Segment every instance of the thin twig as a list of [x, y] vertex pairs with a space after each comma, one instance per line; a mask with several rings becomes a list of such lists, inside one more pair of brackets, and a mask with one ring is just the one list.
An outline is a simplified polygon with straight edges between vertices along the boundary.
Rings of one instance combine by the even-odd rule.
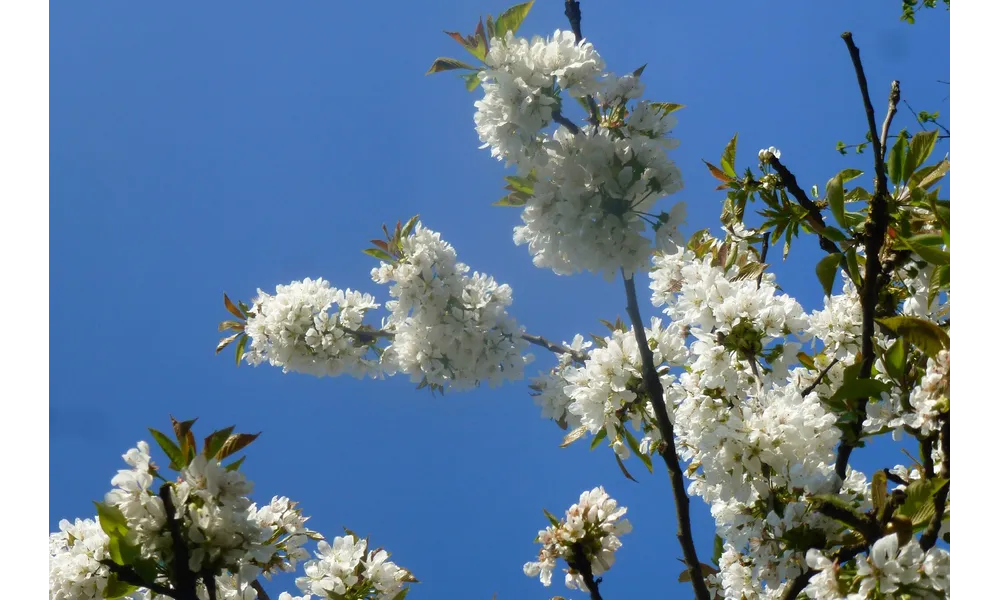
[[804, 397], [813, 391], [821, 383], [823, 379], [829, 372], [839, 361], [839, 359], [834, 359], [819, 375], [815, 381], [802, 391], [801, 396]]
[[635, 283], [633, 277], [626, 277], [622, 271], [627, 300], [627, 311], [630, 318], [642, 361], [642, 379], [653, 406], [659, 432], [662, 439], [659, 451], [664, 460], [669, 473], [677, 516], [678, 526], [677, 537], [680, 543], [696, 597], [700, 600], [709, 600], [711, 597], [702, 572], [694, 543], [690, 517], [689, 502], [675, 444], [673, 425], [670, 421], [664, 400], [664, 392], [645, 333], [644, 324], [638, 305]]
[[922, 130], [926, 131], [926, 128], [923, 123], [920, 119], [918, 115], [904, 98], [903, 102], [917, 121], [918, 124]]
[[258, 600], [270, 600], [270, 598], [257, 578], [250, 584], [257, 593]]
[[933, 437], [920, 438], [920, 444], [919, 444], [922, 466], [924, 473], [924, 478], [929, 479], [934, 478], [934, 463], [932, 454], [934, 441]]
[[833, 241], [821, 235], [826, 227], [825, 221], [819, 207], [798, 184], [795, 177], [773, 154], [769, 162], [781, 178], [783, 184], [801, 206], [807, 210], [807, 217], [809, 224], [816, 232], [819, 238], [819, 245], [825, 251], [831, 254], [841, 254], [840, 250]]
[[568, 354], [576, 362], [580, 364], [585, 363], [588, 357], [586, 353], [572, 349], [570, 347], [552, 342], [541, 336], [534, 335], [525, 333], [520, 337], [524, 340], [547, 349], [556, 354]]
[[[869, 216], [864, 228], [864, 243], [866, 260], [863, 287], [861, 291], [862, 317], [862, 359], [859, 379], [870, 379], [875, 359], [874, 342], [875, 309], [878, 302], [879, 275], [882, 271], [880, 255], [888, 227], [888, 203], [889, 197], [884, 152], [884, 143], [899, 100], [899, 85], [897, 80], [892, 83], [889, 101], [889, 109], [880, 136], [875, 124], [875, 119], [859, 51], [849, 31], [842, 35], [852, 59], [860, 88], [872, 141], [875, 166], [876, 188], [871, 200]], [[851, 453], [860, 436], [868, 398], [857, 398], [852, 426], [852, 436], [843, 438], [838, 448], [835, 466], [835, 472], [842, 480], [846, 479], [847, 464]]]
[[[842, 146], [843, 149], [855, 148], [862, 145], [868, 145], [868, 141], [863, 143], [846, 145]], [[951, 135], [939, 135], [936, 139], [938, 140], [949, 139]], [[900, 136], [893, 134], [895, 135], [889, 135], [887, 139], [894, 139]]]

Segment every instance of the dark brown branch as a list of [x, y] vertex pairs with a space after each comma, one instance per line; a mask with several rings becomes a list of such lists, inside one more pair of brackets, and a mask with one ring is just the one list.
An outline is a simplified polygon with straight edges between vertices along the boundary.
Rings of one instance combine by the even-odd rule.
[[832, 254], [840, 254], [840, 250], [833, 241], [822, 236], [821, 232], [825, 230], [826, 224], [819, 207], [798, 184], [795, 176], [772, 154], [769, 163], [779, 175], [783, 184], [801, 206], [807, 210], [807, 219], [810, 225], [816, 232], [819, 238], [819, 245], [826, 252]]
[[590, 561], [586, 557], [585, 553], [581, 545], [578, 543], [573, 546], [574, 559], [567, 562], [571, 569], [579, 573], [589, 593], [591, 600], [603, 600], [599, 590], [600, 578], [595, 579]]
[[880, 135], [876, 125], [875, 114], [871, 101], [866, 78], [860, 56], [860, 51], [854, 43], [852, 33], [848, 31], [840, 35], [846, 44], [852, 60], [864, 104], [866, 116], [875, 156], [876, 184], [876, 193], [884, 192], [887, 188], [886, 171], [884, 161], [884, 153]]
[[673, 426], [669, 418], [664, 399], [664, 392], [645, 333], [644, 323], [639, 310], [634, 278], [625, 276], [622, 271], [627, 300], [627, 309], [642, 360], [642, 377], [644, 385], [654, 409], [658, 430], [662, 439], [659, 452], [663, 458], [670, 476], [678, 523], [677, 537], [680, 543], [696, 597], [700, 600], [710, 600], [711, 596], [707, 587], [694, 544], [690, 518], [689, 503], [682, 472], [676, 449]]
[[257, 578], [250, 584], [257, 593], [258, 600], [270, 600], [270, 598]]
[[927, 437], [919, 440], [921, 444], [919, 444], [922, 466], [924, 473], [924, 478], [929, 479], [934, 478], [934, 463], [932, 454], [934, 441], [934, 437]]
[[[571, 29], [574, 34], [576, 43], [579, 44], [584, 39], [581, 30], [581, 12], [579, 2], [575, 0], [566, 0], [564, 13], [569, 20]], [[596, 128], [600, 123], [600, 119], [598, 113], [598, 107], [592, 96], [588, 95], [585, 99], [589, 110], [589, 123]]]
[[530, 343], [543, 347], [556, 354], [568, 354], [576, 363], [584, 364], [588, 357], [586, 353], [572, 349], [570, 347], [552, 342], [541, 336], [534, 335], [525, 333], [521, 335], [521, 338]]
[[852, 511], [830, 503], [822, 502], [817, 506], [817, 512], [833, 519], [849, 525], [859, 533], [863, 535], [869, 546], [879, 539], [880, 535], [879, 529], [874, 521], [867, 518]]
[[176, 517], [176, 511], [171, 498], [171, 485], [167, 482], [160, 487], [159, 495], [164, 505], [167, 523], [167, 528], [171, 536], [173, 558], [171, 562], [172, 580], [175, 590], [173, 597], [179, 600], [197, 600], [196, 585], [196, 578], [189, 567], [189, 552]]
[[882, 469], [888, 481], [891, 481], [899, 485], [906, 485], [909, 483], [888, 469]]
[[801, 394], [804, 397], [813, 391], [821, 383], [823, 379], [829, 372], [839, 361], [839, 359], [834, 359], [820, 374], [815, 381], [806, 388]]
[[[869, 379], [875, 360], [874, 341], [875, 311], [878, 300], [882, 266], [880, 255], [888, 227], [889, 216], [888, 209], [889, 196], [884, 155], [884, 137], [879, 137], [859, 51], [855, 45], [850, 32], [845, 32], [842, 36], [848, 48], [857, 75], [873, 145], [876, 176], [876, 188], [871, 200], [869, 215], [864, 228], [864, 244], [866, 260], [863, 287], [861, 291], [862, 317], [862, 361], [859, 379]], [[853, 436], [842, 440], [838, 448], [835, 471], [842, 480], [846, 479], [846, 471], [851, 452], [861, 434], [868, 398], [864, 397], [856, 400], [852, 430]], [[899, 81], [893, 81], [889, 99], [889, 110], [882, 129], [882, 136], [886, 136], [899, 99]]]
[[944, 521], [944, 510], [948, 503], [948, 491], [951, 487], [951, 410], [941, 417], [941, 471], [938, 475], [948, 480], [934, 497], [934, 515], [920, 539], [920, 546], [925, 552], [933, 548], [937, 541], [938, 535], [941, 531], [941, 525]]
[[552, 120], [557, 123], [567, 128], [571, 133], [576, 134], [580, 131], [578, 126], [570, 120], [561, 114], [560, 110], [555, 110], [552, 114]]
[[106, 559], [99, 562], [104, 566], [108, 567], [109, 571], [115, 575], [119, 581], [135, 586], [147, 589], [159, 595], [167, 596], [172, 598], [176, 597], [176, 591], [167, 587], [150, 581], [146, 581], [130, 566], [122, 566], [109, 559]]
[[819, 572], [819, 571], [812, 569], [807, 569], [807, 570], [792, 580], [782, 596], [783, 600], [794, 600], [807, 586], [811, 578]]

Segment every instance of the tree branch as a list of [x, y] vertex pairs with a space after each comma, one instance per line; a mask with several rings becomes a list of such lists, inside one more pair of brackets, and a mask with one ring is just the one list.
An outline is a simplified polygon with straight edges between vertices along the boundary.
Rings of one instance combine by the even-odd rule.
[[[579, 2], [576, 0], [566, 0], [564, 13], [569, 20], [571, 29], [574, 34], [577, 45], [584, 39], [581, 30], [581, 14]], [[600, 122], [597, 105], [592, 96], [588, 95], [586, 101], [589, 111], [589, 123], [595, 127], [599, 126]]]
[[558, 110], [554, 110], [552, 113], [552, 120], [557, 123], [567, 128], [574, 135], [580, 131], [578, 126], [566, 117]]
[[531, 343], [547, 349], [552, 352], [558, 354], [568, 354], [576, 363], [584, 364], [588, 357], [586, 353], [572, 349], [570, 347], [552, 342], [541, 336], [526, 333], [521, 335], [522, 339]]
[[270, 600], [270, 598], [264, 589], [258, 578], [256, 579], [250, 584], [257, 593], [258, 600]]
[[589, 592], [591, 600], [603, 600], [599, 590], [600, 578], [595, 579], [591, 565], [579, 543], [575, 543], [573, 547], [574, 558], [572, 562], [567, 561], [568, 565], [574, 570], [578, 572], [584, 581], [586, 587]]
[[[875, 360], [874, 341], [875, 310], [878, 303], [879, 276], [882, 271], [880, 255], [888, 227], [888, 206], [889, 196], [884, 155], [884, 142], [899, 100], [899, 83], [895, 80], [891, 87], [888, 113], [882, 128], [882, 137], [878, 134], [859, 51], [855, 45], [850, 31], [842, 35], [851, 56], [857, 76], [872, 139], [875, 161], [876, 188], [871, 200], [869, 215], [864, 228], [864, 243], [866, 260], [863, 287], [861, 291], [862, 317], [862, 361], [859, 379], [870, 379]], [[854, 409], [855, 417], [852, 426], [853, 438], [844, 438], [838, 448], [835, 470], [841, 480], [846, 479], [847, 464], [855, 443], [860, 436], [868, 398], [858, 398]]]
[[786, 188], [803, 208], [807, 209], [809, 225], [816, 231], [819, 238], [819, 245], [826, 252], [832, 254], [841, 254], [840, 250], [833, 241], [822, 236], [821, 232], [827, 227], [819, 207], [798, 184], [795, 177], [773, 154], [769, 162], [777, 172]]
[[[925, 552], [935, 545], [942, 525], [951, 481], [947, 481], [934, 497], [935, 507], [935, 513], [920, 540], [921, 547]], [[940, 417], [941, 422], [940, 438], [942, 447], [942, 466], [940, 475], [946, 479], [950, 478], [950, 413], [945, 413]]]
[[106, 559], [99, 562], [108, 568], [117, 578], [121, 582], [147, 589], [157, 594], [174, 598], [176, 593], [173, 589], [156, 583], [144, 580], [132, 567], [120, 565], [109, 559]]
[[696, 597], [700, 600], [710, 600], [711, 596], [707, 587], [694, 544], [690, 518], [688, 498], [674, 440], [674, 430], [668, 414], [664, 400], [664, 392], [645, 333], [644, 323], [639, 310], [634, 278], [625, 276], [622, 270], [627, 300], [627, 309], [642, 360], [642, 378], [654, 409], [658, 429], [663, 441], [660, 446], [660, 453], [663, 458], [669, 473], [677, 515], [678, 527], [677, 537], [680, 543]]
[[819, 385], [829, 372], [839, 361], [839, 359], [834, 359], [820, 374], [815, 381], [802, 391], [801, 395], [803, 398], [813, 391]]
[[172, 546], [174, 556], [171, 562], [173, 580], [172, 582], [175, 588], [174, 597], [178, 600], [197, 600], [196, 585], [196, 579], [189, 567], [189, 556], [188, 549], [176, 518], [176, 511], [171, 498], [171, 486], [168, 482], [160, 487], [159, 495], [164, 505], [167, 523], [167, 528], [171, 536]]

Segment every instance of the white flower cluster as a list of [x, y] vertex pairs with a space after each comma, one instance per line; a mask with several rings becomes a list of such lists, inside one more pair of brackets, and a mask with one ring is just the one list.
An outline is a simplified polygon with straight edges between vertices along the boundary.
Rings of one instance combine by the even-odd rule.
[[901, 546], [897, 533], [893, 533], [876, 541], [867, 557], [856, 558], [856, 575], [845, 582], [840, 575], [842, 567], [815, 549], [809, 550], [806, 557], [809, 567], [820, 572], [811, 578], [804, 592], [809, 598], [817, 600], [865, 600], [871, 598], [892, 598], [904, 592], [913, 598], [933, 598], [948, 597], [950, 590], [950, 554], [942, 548], [934, 547], [924, 553], [914, 537]]
[[245, 356], [248, 363], [256, 365], [266, 361], [272, 365], [282, 367], [285, 372], [299, 372], [321, 377], [347, 374], [357, 377], [378, 374], [379, 359], [368, 355], [374, 339], [365, 339], [354, 334], [361, 326], [366, 312], [379, 306], [370, 295], [331, 287], [328, 281], [307, 279], [286, 285], [278, 285], [273, 296], [258, 290], [259, 295], [254, 301], [246, 327], [251, 343]]
[[107, 567], [101, 565], [100, 561], [110, 558], [107, 547], [109, 539], [98, 523], [90, 519], [77, 519], [72, 523], [63, 519], [59, 524], [60, 531], [49, 535], [49, 600], [86, 600], [103, 598], [108, 576]]
[[921, 435], [926, 436], [932, 431], [940, 428], [939, 418], [941, 407], [941, 402], [950, 400], [950, 351], [946, 349], [940, 351], [936, 357], [928, 359], [925, 374], [921, 380], [919, 386], [914, 389], [910, 397], [910, 404], [913, 410], [906, 413], [903, 418], [906, 425], [920, 431]]
[[[573, 429], [583, 426], [593, 435], [605, 430], [613, 448], [623, 458], [629, 457], [629, 451], [622, 439], [621, 428], [626, 422], [630, 422], [634, 430], [648, 434], [641, 445], [646, 452], [651, 442], [660, 440], [655, 428], [654, 411], [647, 397], [640, 396], [642, 363], [633, 329], [618, 330], [603, 339], [601, 346], [590, 351], [585, 364], [577, 365], [564, 355], [558, 368], [533, 380], [536, 402], [542, 409], [543, 416], [566, 424]], [[660, 319], [654, 317], [645, 332], [652, 350], [655, 364], [668, 367], [683, 364], [687, 355], [680, 326], [673, 324], [665, 329]], [[575, 350], [583, 350], [592, 344], [583, 342], [582, 336], [577, 335], [569, 346]], [[664, 373], [661, 377], [665, 390], [673, 391], [670, 385], [675, 381], [675, 376]], [[668, 397], [665, 401], [669, 409], [675, 403]]]
[[609, 496], [601, 486], [582, 493], [578, 503], [573, 505], [566, 511], [565, 518], [553, 523], [539, 533], [536, 541], [542, 544], [537, 561], [525, 563], [523, 570], [528, 577], [539, 577], [544, 586], [549, 587], [558, 558], [567, 562], [565, 585], [570, 589], [587, 589], [579, 569], [585, 564], [589, 565], [593, 575], [598, 576], [610, 569], [615, 559], [614, 553], [622, 546], [619, 537], [632, 531], [631, 525], [627, 519], [622, 519], [628, 509], [618, 506], [616, 501]]
[[[239, 470], [228, 470], [215, 461], [198, 454], [181, 472], [176, 482], [169, 483], [176, 522], [182, 534], [189, 558], [186, 567], [199, 578], [197, 594], [203, 600], [211, 598], [202, 578], [205, 573], [215, 573], [217, 600], [256, 600], [257, 593], [252, 584], [261, 575], [268, 577], [275, 573], [292, 571], [310, 556], [304, 545], [310, 540], [323, 540], [322, 536], [304, 526], [308, 519], [287, 497], [274, 497], [269, 504], [259, 507], [247, 498], [253, 486]], [[115, 531], [94, 520], [60, 521], [60, 531], [49, 536], [49, 596], [51, 600], [88, 600], [103, 598], [112, 572], [100, 562], [124, 554], [123, 545], [136, 548], [140, 559], [156, 571], [149, 584], [168, 585], [164, 569], [174, 561], [174, 542], [169, 531], [163, 500], [150, 489], [155, 471], [151, 463], [148, 444], [141, 441], [123, 457], [132, 469], [121, 470], [112, 481], [116, 487], [106, 495], [107, 510], [121, 512], [102, 516]], [[388, 560], [388, 553], [381, 549], [366, 552], [367, 541], [350, 536], [335, 538], [332, 546], [320, 541], [316, 559], [304, 562], [305, 576], [296, 580], [300, 590], [325, 598], [334, 593], [362, 600], [391, 600], [408, 584], [416, 581], [410, 573]], [[149, 600], [149, 590], [142, 587], [127, 598]], [[109, 532], [121, 537], [113, 554]]]
[[[315, 559], [304, 563], [305, 576], [296, 579], [296, 586], [307, 595], [295, 599], [310, 600], [312, 593], [322, 598], [335, 597], [346, 597], [367, 600], [390, 600], [403, 590], [405, 583], [416, 581], [409, 572], [388, 560], [389, 555], [383, 548], [367, 552], [367, 540], [356, 538], [353, 534], [335, 538], [332, 545], [324, 541], [319, 543]], [[278, 600], [287, 600], [293, 597], [284, 592]]]
[[494, 385], [523, 378], [527, 342], [522, 339], [523, 328], [505, 311], [512, 302], [512, 289], [506, 284], [498, 285], [492, 277], [476, 272], [470, 278], [468, 266], [458, 261], [454, 248], [437, 234], [418, 223], [412, 235], [401, 239], [403, 258], [372, 270], [372, 279], [378, 284], [389, 284], [391, 299], [385, 307], [392, 312], [385, 328], [395, 336], [383, 356], [383, 366], [387, 372], [398, 370], [409, 374], [413, 380], [456, 390], [471, 388], [484, 380]]
[[488, 68], [479, 73], [485, 94], [483, 99], [474, 103], [477, 109], [475, 120], [480, 139], [496, 158], [520, 164], [540, 151], [544, 137], [539, 132], [551, 122], [553, 113], [561, 104], [555, 85], [572, 97], [580, 98], [600, 90], [600, 80], [605, 64], [590, 43], [577, 44], [573, 32], [557, 30], [549, 40], [536, 36], [530, 42], [509, 32], [504, 39], [494, 38], [485, 61]]
[[[537, 37], [530, 42], [508, 33], [505, 39], [494, 39], [486, 59], [487, 69], [480, 72], [485, 95], [477, 104], [475, 119], [480, 138], [496, 157], [516, 166], [519, 173], [530, 177], [534, 187], [522, 213], [523, 225], [514, 229], [514, 242], [528, 245], [535, 265], [565, 275], [587, 270], [613, 278], [621, 267], [628, 274], [645, 267], [651, 249], [650, 240], [642, 235], [654, 204], [661, 198], [682, 188], [680, 172], [663, 151], [675, 144], [663, 137], [675, 125], [675, 117], [650, 102], [637, 102], [630, 113], [625, 104], [641, 95], [644, 87], [635, 73], [623, 77], [605, 76], [603, 62], [590, 43], [576, 43], [572, 32], [557, 32], [549, 41]], [[562, 126], [551, 136], [544, 130], [564, 108], [562, 94], [579, 99], [595, 94], [601, 103], [594, 108], [604, 113], [600, 124], [583, 129]]]

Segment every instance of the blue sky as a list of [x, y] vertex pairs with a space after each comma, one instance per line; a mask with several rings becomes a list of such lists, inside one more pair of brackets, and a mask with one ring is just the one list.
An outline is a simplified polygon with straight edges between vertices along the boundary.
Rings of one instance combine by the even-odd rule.
[[[148, 436], [146, 426], [169, 430], [169, 415], [200, 419], [195, 433], [235, 424], [240, 431], [263, 431], [244, 464], [261, 502], [278, 493], [300, 501], [316, 529], [335, 536], [343, 525], [368, 534], [422, 580], [412, 598], [545, 598], [564, 593], [560, 580], [548, 591], [520, 571], [535, 554], [534, 535], [545, 523], [542, 507], [561, 513], [585, 489], [601, 484], [626, 506], [634, 527], [601, 589], [607, 598], [633, 597], [653, 590], [685, 594], [667, 478], [660, 461], [653, 476], [631, 462], [639, 484], [623, 479], [610, 452], [558, 447], [563, 432], [540, 416], [523, 384], [434, 398], [400, 377], [385, 381], [321, 380], [268, 368], [234, 367], [231, 351], [215, 357], [223, 291], [248, 301], [257, 291], [307, 276], [385, 296], [368, 278], [375, 261], [359, 252], [386, 222], [417, 214], [455, 246], [462, 261], [514, 287], [514, 313], [532, 332], [559, 340], [601, 329], [596, 319], [625, 315], [621, 285], [590, 276], [560, 277], [532, 266], [526, 249], [510, 242], [518, 211], [490, 206], [501, 194], [503, 167], [479, 147], [472, 120], [474, 99], [453, 74], [423, 76], [433, 58], [464, 53], [442, 30], [470, 31], [480, 14], [502, 12], [507, 2], [380, 2], [267, 3], [55, 3], [50, 13], [50, 530], [63, 518], [91, 516], [128, 448]], [[916, 26], [900, 23], [898, 0], [838, 2], [607, 2], [583, 1], [583, 30], [613, 70], [622, 74], [645, 63], [646, 97], [685, 104], [674, 134], [682, 143], [671, 155], [684, 173], [689, 232], [716, 225], [723, 197], [700, 160], [716, 161], [733, 132], [740, 132], [739, 169], [755, 165], [758, 148], [775, 145], [804, 187], [821, 184], [842, 168], [870, 169], [870, 155], [841, 157], [833, 145], [863, 141], [866, 124], [854, 75], [840, 32], [851, 29], [861, 50], [880, 122], [892, 78], [915, 110], [938, 110], [947, 125], [949, 65], [949, 18], [943, 10], [919, 12]], [[819, 253], [809, 238], [776, 270], [782, 287], [810, 309], [820, 306], [822, 293], [812, 272]], [[567, 28], [560, 1], [539, 0], [521, 30], [525, 35]], [[868, 469], [908, 462], [893, 445], [878, 444], [857, 453], [857, 465]], [[705, 504], [692, 502], [699, 549], [706, 562], [711, 554], [712, 524]], [[914, 117], [902, 106], [896, 124], [918, 130]], [[268, 587], [273, 596], [294, 586], [285, 578]], [[552, 364], [540, 349], [530, 374]]]

